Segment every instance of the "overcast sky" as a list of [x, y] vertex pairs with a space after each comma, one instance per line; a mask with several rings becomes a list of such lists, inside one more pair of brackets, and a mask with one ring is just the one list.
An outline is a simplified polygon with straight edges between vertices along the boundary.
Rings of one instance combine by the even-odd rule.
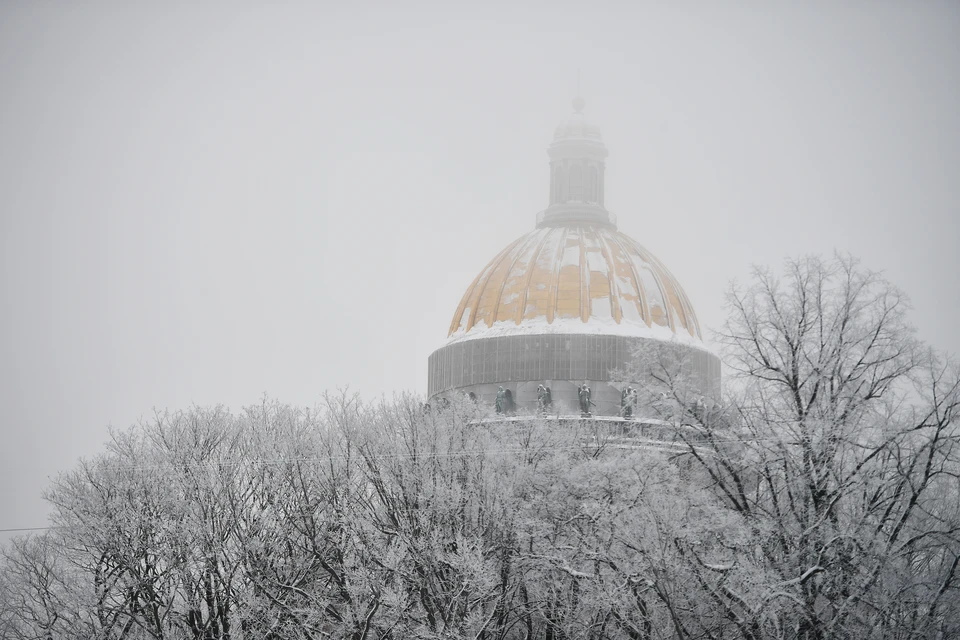
[[920, 336], [939, 348], [960, 354], [960, 80], [960, 3], [807, 3], [751, 9], [729, 2], [634, 7], [635, 3], [472, 3], [471, 10], [440, 3], [399, 10], [391, 3], [283, 3], [257, 7], [226, 4], [4, 2], [0, 12], [0, 528], [43, 526], [47, 510], [39, 495], [52, 476], [102, 449], [108, 426], [125, 427], [159, 409], [223, 403], [237, 410], [266, 394], [294, 404], [313, 405], [323, 391], [346, 385], [368, 397], [426, 388], [426, 357], [443, 342], [460, 297], [478, 271], [506, 244], [531, 229], [548, 196], [547, 148], [555, 126], [569, 116], [579, 68], [587, 118], [600, 126], [608, 149], [607, 206], [619, 216], [620, 228], [658, 256], [682, 283], [706, 328], [723, 322], [722, 293], [732, 278], [745, 279], [751, 264], [779, 265], [785, 256], [845, 250], [886, 275], [912, 297]]

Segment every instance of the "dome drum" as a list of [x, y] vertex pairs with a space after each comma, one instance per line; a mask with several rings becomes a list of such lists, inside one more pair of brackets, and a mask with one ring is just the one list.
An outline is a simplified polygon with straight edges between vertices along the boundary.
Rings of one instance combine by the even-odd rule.
[[[501, 386], [511, 394], [514, 406], [509, 413], [519, 415], [535, 415], [538, 402], [537, 388], [541, 383], [551, 388], [552, 400], [552, 415], [578, 415], [578, 384], [567, 380], [545, 380], [543, 381], [529, 381], [480, 384], [457, 390], [461, 393], [470, 395], [480, 404], [488, 407], [494, 405], [498, 390]], [[592, 391], [593, 413], [597, 416], [617, 416], [620, 409], [620, 390], [609, 382], [589, 380], [581, 380], [589, 385]], [[435, 397], [445, 397], [445, 393]]]
[[556, 334], [505, 335], [452, 342], [434, 352], [428, 360], [428, 395], [432, 397], [449, 395], [454, 392], [473, 393], [480, 402], [493, 403], [499, 385], [510, 390], [518, 411], [533, 413], [537, 404], [536, 388], [541, 382], [551, 386], [555, 405], [573, 412], [577, 405], [576, 386], [585, 380], [592, 387], [598, 415], [617, 415], [620, 408], [620, 382], [614, 378], [615, 372], [624, 370], [635, 363], [637, 353], [657, 353], [659, 357], [683, 368], [696, 388], [705, 395], [714, 396], [719, 393], [720, 362], [718, 358], [707, 350], [678, 342], [622, 335]]

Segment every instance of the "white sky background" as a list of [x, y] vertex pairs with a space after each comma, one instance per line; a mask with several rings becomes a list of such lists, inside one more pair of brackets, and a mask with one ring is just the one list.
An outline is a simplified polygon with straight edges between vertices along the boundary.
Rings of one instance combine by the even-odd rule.
[[48, 508], [39, 495], [53, 475], [102, 450], [108, 426], [125, 427], [157, 409], [223, 403], [235, 409], [257, 402], [264, 392], [283, 401], [312, 406], [323, 391], [346, 385], [368, 397], [426, 388], [426, 357], [443, 342], [459, 299], [476, 274], [506, 244], [534, 227], [534, 214], [548, 204], [547, 148], [556, 125], [569, 116], [579, 68], [588, 119], [600, 126], [608, 148], [607, 203], [625, 231], [658, 256], [682, 283], [706, 328], [720, 326], [723, 292], [731, 278], [745, 279], [752, 263], [779, 266], [785, 256], [848, 250], [910, 294], [921, 338], [960, 354], [960, 115], [960, 3], [823, 3], [748, 10], [729, 2], [674, 9], [609, 4], [477, 5], [468, 10], [424, 5], [397, 11], [385, 3], [332, 11], [313, 3], [244, 8], [236, 4], [191, 6], [6, 2], [0, 8], [0, 528], [43, 526]]

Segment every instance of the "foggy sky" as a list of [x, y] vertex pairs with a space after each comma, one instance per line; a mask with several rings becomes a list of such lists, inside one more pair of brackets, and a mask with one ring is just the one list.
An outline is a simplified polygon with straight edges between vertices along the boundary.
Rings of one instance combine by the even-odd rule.
[[579, 68], [588, 121], [599, 125], [609, 152], [605, 198], [623, 230], [661, 259], [682, 284], [706, 328], [721, 325], [723, 291], [731, 279], [746, 279], [751, 263], [778, 266], [785, 256], [846, 250], [884, 274], [911, 296], [921, 337], [939, 348], [960, 354], [960, 255], [960, 4], [940, 3], [809, 3], [750, 9], [727, 2], [680, 9], [619, 3], [477, 4], [472, 10], [425, 3], [400, 10], [389, 4], [316, 3], [167, 5], [6, 2], [0, 10], [0, 528], [44, 526], [48, 509], [39, 496], [51, 476], [102, 450], [109, 425], [124, 428], [158, 409], [222, 403], [236, 410], [267, 395], [296, 404], [313, 406], [323, 391], [345, 385], [367, 397], [426, 389], [426, 357], [443, 342], [459, 299], [477, 273], [506, 244], [531, 229], [548, 196], [547, 146], [557, 125], [569, 116]]

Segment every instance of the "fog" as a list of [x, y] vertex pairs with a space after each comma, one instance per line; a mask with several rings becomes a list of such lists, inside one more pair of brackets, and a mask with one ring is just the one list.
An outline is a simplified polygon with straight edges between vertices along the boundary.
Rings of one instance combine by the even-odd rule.
[[555, 127], [570, 115], [579, 73], [587, 120], [600, 126], [608, 150], [606, 201], [624, 231], [662, 259], [683, 286], [707, 329], [723, 322], [723, 291], [732, 279], [746, 280], [751, 264], [778, 266], [786, 256], [847, 251], [903, 288], [913, 301], [920, 336], [938, 348], [960, 354], [960, 255], [960, 4], [886, 3], [871, 8], [812, 3], [760, 9], [730, 4], [687, 9], [576, 4], [479, 4], [470, 10], [425, 3], [401, 11], [385, 3], [330, 9], [318, 4], [147, 6], [13, 2], [0, 5], [0, 232], [0, 529], [45, 526], [47, 508], [40, 495], [51, 477], [103, 449], [110, 425], [122, 429], [157, 410], [221, 403], [237, 410], [268, 395], [293, 404], [314, 405], [324, 390], [347, 386], [368, 398], [426, 389], [426, 356], [443, 343], [459, 299], [477, 273], [504, 245], [533, 228], [535, 213], [548, 205], [547, 148]]

